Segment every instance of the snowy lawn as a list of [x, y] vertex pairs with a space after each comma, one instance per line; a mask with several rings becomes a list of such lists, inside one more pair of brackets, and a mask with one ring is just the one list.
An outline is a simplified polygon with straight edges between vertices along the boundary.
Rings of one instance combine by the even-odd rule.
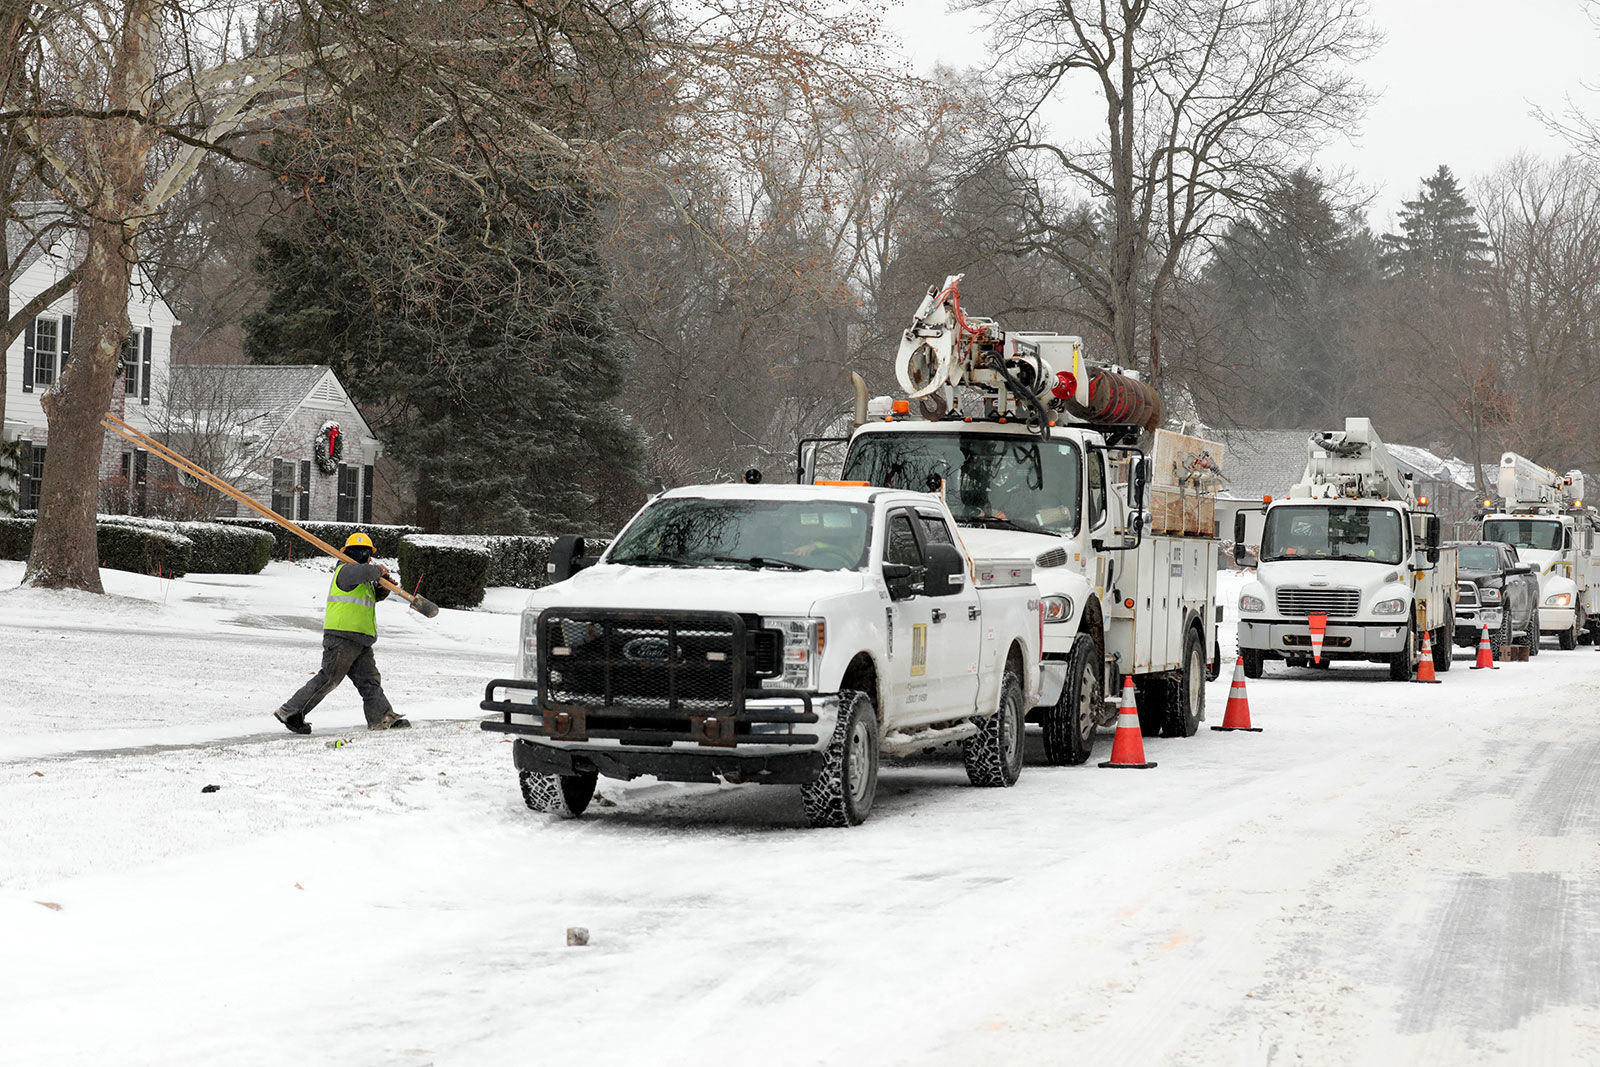
[[[378, 658], [392, 701], [417, 724], [410, 733], [366, 734], [354, 689], [346, 686], [313, 715], [314, 736], [290, 736], [270, 713], [316, 667], [326, 568], [275, 563], [259, 577], [201, 576], [170, 582], [105, 571], [109, 599], [14, 590], [22, 567], [0, 562], [0, 1063], [307, 1064], [694, 1063], [1500, 1064], [1600, 1063], [1600, 708], [1600, 657], [1592, 647], [1475, 673], [1464, 650], [1439, 686], [1393, 684], [1378, 666], [1291, 671], [1276, 664], [1249, 689], [1257, 733], [1144, 741], [1154, 771], [1041, 767], [1034, 758], [1012, 790], [970, 789], [954, 752], [885, 767], [873, 819], [853, 831], [804, 830], [796, 789], [603, 782], [591, 814], [573, 823], [533, 815], [520, 804], [507, 743], [476, 728], [483, 682], [509, 672], [521, 593], [493, 590], [485, 609], [424, 619], [392, 600], [380, 606]], [[1209, 725], [1220, 724], [1231, 669], [1207, 689]], [[566, 947], [567, 926], [590, 928], [588, 947]], [[1240, 579], [1224, 576], [1230, 608]]]

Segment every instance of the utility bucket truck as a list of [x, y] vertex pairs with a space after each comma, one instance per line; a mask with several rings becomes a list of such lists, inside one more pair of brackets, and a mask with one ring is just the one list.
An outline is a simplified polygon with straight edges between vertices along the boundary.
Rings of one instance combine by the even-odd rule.
[[[841, 478], [848, 483], [935, 492], [944, 498], [974, 557], [1029, 560], [1044, 605], [1042, 691], [1028, 718], [1043, 725], [1045, 755], [1052, 765], [1080, 764], [1089, 758], [1098, 727], [1113, 723], [1123, 676], [1133, 676], [1144, 733], [1192, 737], [1204, 715], [1204, 682], [1218, 671], [1214, 501], [1222, 446], [1158, 429], [1162, 405], [1155, 391], [1134, 373], [1087, 362], [1076, 336], [1011, 330], [961, 311], [957, 275], [930, 289], [900, 344], [895, 370], [905, 399], [868, 398], [864, 380], [856, 376], [856, 429], [848, 439]], [[798, 474], [802, 483], [815, 481], [813, 442], [802, 442]], [[1138, 444], [1151, 439], [1154, 461]]]
[[1584, 475], [1577, 469], [1561, 475], [1515, 453], [1507, 452], [1501, 457], [1497, 487], [1504, 508], [1483, 517], [1482, 539], [1515, 545], [1520, 559], [1536, 566], [1540, 580], [1539, 615], [1540, 631], [1557, 636], [1560, 648], [1569, 649], [1593, 641], [1600, 619], [1600, 565], [1594, 557], [1597, 510], [1584, 504]]
[[[1424, 633], [1431, 635], [1434, 667], [1440, 672], [1450, 670], [1457, 589], [1456, 550], [1442, 548], [1440, 517], [1426, 510], [1427, 498], [1418, 498], [1367, 418], [1346, 418], [1344, 430], [1311, 434], [1305, 471], [1286, 499], [1266, 501], [1256, 578], [1240, 591], [1238, 643], [1247, 677], [1259, 678], [1268, 659], [1286, 660], [1291, 666], [1326, 667], [1334, 660], [1387, 663], [1392, 680], [1411, 680], [1420, 658]], [[1245, 511], [1235, 518], [1236, 561], [1243, 565]]]

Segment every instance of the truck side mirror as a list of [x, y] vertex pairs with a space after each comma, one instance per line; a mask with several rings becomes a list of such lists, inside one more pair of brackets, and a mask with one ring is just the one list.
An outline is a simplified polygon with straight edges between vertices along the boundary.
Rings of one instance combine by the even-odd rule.
[[1142, 505], [1151, 470], [1151, 462], [1148, 457], [1140, 456], [1132, 465], [1129, 482], [1129, 495], [1128, 502], [1130, 511], [1136, 513], [1142, 510]]
[[585, 538], [577, 535], [564, 535], [557, 538], [550, 550], [546, 567], [547, 585], [567, 580], [573, 575], [596, 562], [595, 558], [588, 558], [583, 555], [585, 548]]
[[926, 572], [928, 568], [907, 564], [885, 562], [880, 566], [892, 600], [904, 599], [922, 592], [925, 584], [919, 580]]
[[947, 596], [959, 593], [964, 585], [962, 578], [965, 564], [960, 552], [954, 545], [941, 543], [928, 544], [926, 551], [926, 566], [923, 584], [924, 594], [930, 596]]

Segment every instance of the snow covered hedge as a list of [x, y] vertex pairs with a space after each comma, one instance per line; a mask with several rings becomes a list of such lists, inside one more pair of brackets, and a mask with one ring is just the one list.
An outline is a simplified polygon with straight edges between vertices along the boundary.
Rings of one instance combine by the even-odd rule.
[[[303, 521], [297, 525], [336, 548], [341, 548], [351, 532], [366, 532], [373, 539], [376, 556], [387, 559], [398, 557], [401, 537], [422, 532], [418, 527], [318, 521]], [[263, 531], [273, 536], [276, 547], [272, 557], [287, 560], [318, 557], [322, 552], [270, 519], [254, 517], [216, 519], [217, 524]]]
[[133, 526], [179, 534], [192, 542], [192, 555], [188, 569], [195, 573], [258, 574], [271, 559], [274, 546], [272, 537], [262, 531], [241, 529], [212, 522], [170, 521], [131, 516], [99, 516], [99, 523]]
[[[460, 549], [469, 551], [475, 558], [478, 553], [484, 554], [488, 562], [482, 585], [488, 587], [538, 588], [547, 584], [547, 566], [551, 549], [557, 539], [552, 536], [473, 535], [430, 535], [412, 534], [401, 539], [400, 557], [402, 574], [407, 573], [407, 544], [414, 565], [409, 572], [414, 575], [430, 568], [433, 564], [422, 562], [422, 553]], [[474, 606], [482, 601], [483, 592], [469, 585], [449, 594], [462, 600], [465, 606]], [[597, 556], [608, 546], [609, 541], [587, 537], [585, 547], [586, 555]], [[436, 580], [447, 580], [439, 574], [426, 577], [422, 594], [442, 605], [444, 601], [427, 591]], [[470, 581], [477, 581], [475, 563], [470, 573]], [[449, 574], [457, 573], [450, 563], [443, 563]]]
[[[102, 515], [97, 518], [97, 546], [102, 566], [141, 573], [211, 573], [256, 574], [270, 561], [274, 541], [264, 533], [202, 522], [178, 522], [123, 515]], [[30, 553], [35, 518], [0, 519], [0, 559], [26, 560]]]
[[483, 538], [415, 534], [400, 538], [398, 554], [401, 586], [409, 592], [416, 592], [442, 607], [461, 608], [475, 607], [482, 602], [490, 572], [491, 552], [480, 543]]

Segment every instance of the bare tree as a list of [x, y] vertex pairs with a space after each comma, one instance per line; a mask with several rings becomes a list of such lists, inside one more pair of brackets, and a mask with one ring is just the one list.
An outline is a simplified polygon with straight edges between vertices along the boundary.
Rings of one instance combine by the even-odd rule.
[[[1172, 283], [1188, 255], [1251, 209], [1331, 135], [1359, 120], [1368, 98], [1350, 68], [1376, 47], [1363, 0], [1057, 0], [967, 0], [965, 7], [990, 14], [1009, 128], [1000, 151], [1028, 160], [1038, 183], [1029, 250], [1057, 259], [1081, 287], [1096, 326], [1111, 338], [1115, 361], [1162, 375], [1162, 322]], [[1049, 130], [1051, 116], [1091, 100], [1103, 117], [1102, 132], [1058, 143]]]

